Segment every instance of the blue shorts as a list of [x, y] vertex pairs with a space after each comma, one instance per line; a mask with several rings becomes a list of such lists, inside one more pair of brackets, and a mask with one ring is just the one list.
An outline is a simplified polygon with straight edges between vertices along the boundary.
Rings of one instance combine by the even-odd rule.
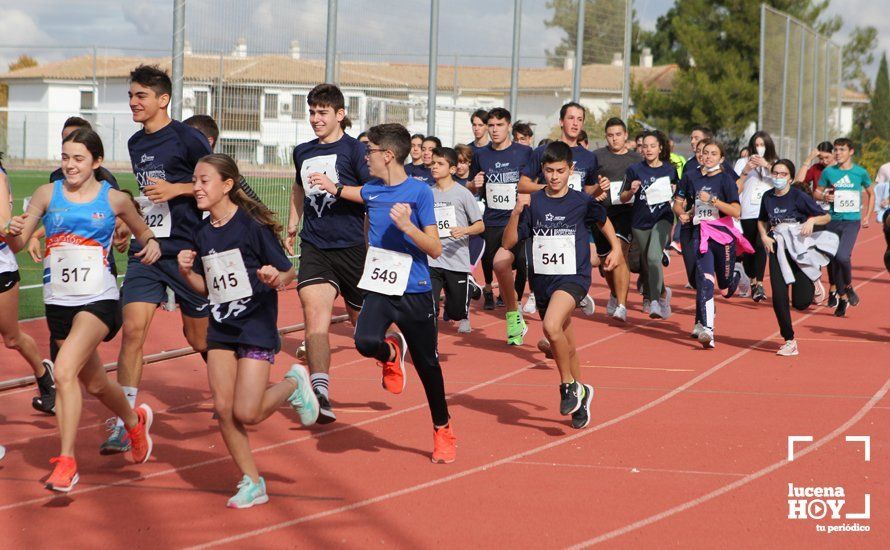
[[200, 295], [193, 290], [179, 273], [177, 259], [173, 257], [163, 257], [151, 265], [142, 264], [137, 258], [130, 256], [121, 291], [121, 305], [137, 302], [144, 302], [154, 304], [161, 304], [167, 300], [166, 288], [171, 288], [183, 315], [193, 318], [207, 318], [210, 313], [209, 303], [206, 297]]

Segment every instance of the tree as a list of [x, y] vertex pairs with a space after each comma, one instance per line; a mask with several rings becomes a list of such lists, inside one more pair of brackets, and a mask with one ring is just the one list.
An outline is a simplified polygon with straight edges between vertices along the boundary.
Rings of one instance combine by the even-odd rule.
[[870, 94], [870, 80], [865, 71], [865, 67], [874, 63], [874, 52], [878, 47], [877, 32], [875, 27], [855, 27], [849, 39], [842, 49], [842, 77], [845, 84], [857, 90]]
[[[623, 54], [624, 44], [626, 6], [624, 0], [585, 0], [585, 16], [584, 39], [582, 54], [582, 64], [610, 64], [615, 53]], [[562, 28], [566, 35], [552, 51], [546, 51], [549, 66], [562, 66], [566, 56], [576, 48], [578, 0], [549, 0], [546, 7], [553, 10], [551, 19], [545, 23], [549, 27]], [[639, 59], [640, 28], [634, 11], [632, 15], [632, 62]]]
[[8, 65], [8, 68], [10, 72], [21, 69], [37, 66], [38, 64], [37, 60], [30, 56], [26, 54], [21, 54], [16, 60]]
[[888, 75], [888, 66], [886, 52], [882, 55], [873, 91], [871, 96], [870, 109], [871, 135], [886, 141], [890, 141], [890, 75]]

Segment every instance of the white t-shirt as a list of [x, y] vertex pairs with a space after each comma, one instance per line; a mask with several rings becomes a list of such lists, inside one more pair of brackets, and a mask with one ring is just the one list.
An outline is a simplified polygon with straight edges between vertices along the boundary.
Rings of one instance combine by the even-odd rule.
[[759, 217], [761, 201], [763, 193], [772, 188], [772, 184], [769, 174], [769, 169], [761, 167], [757, 167], [749, 172], [740, 196], [741, 214], [740, 219], [755, 219]]

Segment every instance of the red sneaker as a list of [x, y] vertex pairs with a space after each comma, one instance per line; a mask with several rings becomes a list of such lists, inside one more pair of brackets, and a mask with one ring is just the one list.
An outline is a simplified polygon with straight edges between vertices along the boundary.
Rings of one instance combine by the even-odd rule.
[[407, 350], [407, 344], [402, 333], [391, 333], [385, 338], [385, 342], [393, 346], [395, 350], [395, 357], [392, 361], [386, 362], [378, 362], [378, 365], [382, 367], [383, 371], [382, 386], [387, 390], [395, 394], [400, 394], [404, 389], [406, 384], [405, 369], [405, 354]]
[[51, 459], [49, 463], [56, 464], [53, 471], [45, 483], [45, 488], [54, 491], [67, 493], [76, 485], [79, 480], [76, 461], [73, 457], [60, 455]]
[[456, 438], [453, 433], [450, 422], [447, 426], [440, 428], [434, 428], [434, 449], [431, 458], [431, 462], [446, 464], [454, 462], [456, 458]]
[[150, 430], [153, 422], [153, 413], [151, 408], [146, 404], [142, 404], [135, 409], [138, 419], [138, 424], [132, 429], [126, 429], [131, 441], [131, 455], [135, 463], [143, 463], [147, 461], [151, 455], [153, 444], [150, 434]]

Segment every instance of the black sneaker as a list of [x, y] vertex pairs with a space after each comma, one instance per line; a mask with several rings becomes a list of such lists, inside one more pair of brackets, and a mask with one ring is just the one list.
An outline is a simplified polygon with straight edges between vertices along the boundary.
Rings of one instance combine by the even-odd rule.
[[854, 307], [859, 305], [860, 301], [860, 298], [853, 288], [852, 286], [848, 286], [846, 290], [846, 294], [849, 305]]
[[670, 263], [671, 260], [669, 251], [666, 249], [663, 250], [662, 265], [665, 267], [669, 267]]
[[495, 307], [501, 308], [505, 306], [505, 305], [501, 297], [499, 295], [495, 303]]
[[590, 404], [595, 391], [590, 385], [584, 384], [584, 395], [581, 401], [581, 405], [576, 412], [572, 414], [572, 427], [576, 429], [581, 429], [586, 427], [590, 421]]
[[845, 317], [845, 315], [848, 303], [847, 299], [840, 298], [834, 313], [835, 317]]
[[[739, 283], [741, 278], [741, 273], [738, 271], [734, 271], [732, 275], [728, 286], [724, 294], [724, 298], [731, 298], [735, 293], [738, 288]], [[762, 296], [762, 285], [758, 285], [760, 290]], [[764, 295], [761, 299], [765, 299]]]
[[758, 283], [755, 287], [752, 294], [752, 298], [755, 302], [759, 302], [764, 301], [766, 297], [762, 283]]
[[582, 385], [576, 381], [570, 384], [560, 384], [560, 393], [561, 397], [560, 406], [560, 415], [569, 415], [576, 412], [581, 405], [581, 393], [584, 391]]
[[836, 291], [830, 291], [827, 303], [827, 307], [834, 308], [836, 308], [838, 304], [838, 296]]
[[39, 395], [32, 399], [32, 407], [36, 410], [50, 415], [54, 415], [55, 401], [56, 392], [54, 380], [53, 365], [50, 361], [44, 360], [43, 365], [46, 370], [45, 376], [37, 380]]
[[319, 414], [316, 422], [319, 424], [329, 424], [336, 421], [336, 417], [332, 409], [329, 399], [318, 391], [314, 391], [319, 404]]
[[484, 301], [483, 310], [495, 310], [495, 304], [493, 294], [493, 292], [489, 291], [483, 291]]
[[468, 276], [468, 282], [470, 287], [472, 300], [477, 301], [481, 298], [483, 293], [483, 289], [478, 284], [472, 276]]

